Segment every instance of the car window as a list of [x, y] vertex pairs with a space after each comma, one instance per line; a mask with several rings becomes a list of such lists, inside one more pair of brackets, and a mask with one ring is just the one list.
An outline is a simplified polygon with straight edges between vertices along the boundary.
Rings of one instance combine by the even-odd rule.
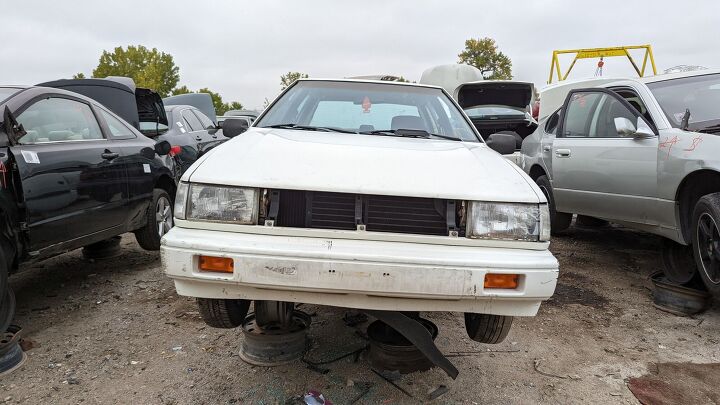
[[551, 114], [550, 116], [547, 120], [545, 124], [545, 133], [555, 135], [559, 122], [560, 110], [558, 110]]
[[374, 129], [387, 129], [392, 127], [392, 121], [394, 117], [401, 116], [416, 117], [417, 121], [421, 120], [417, 106], [413, 106], [397, 104], [379, 104], [372, 106], [372, 110], [366, 112], [351, 101], [333, 101], [320, 101], [314, 111], [309, 125], [346, 128], [360, 128], [360, 126], [370, 126]]
[[188, 125], [192, 131], [196, 131], [200, 130], [205, 129], [199, 119], [193, 114], [191, 110], [187, 109], [182, 112], [182, 115]]
[[689, 125], [689, 130], [701, 130], [717, 126], [720, 122], [720, 111], [718, 107], [720, 103], [720, 74], [703, 75], [686, 77], [649, 83], [647, 85], [655, 97], [673, 127], [680, 128], [686, 110], [690, 110]]
[[595, 93], [574, 93], [569, 101], [564, 115], [563, 132], [562, 137], [588, 137], [592, 120], [596, 111], [595, 107], [605, 94], [600, 92]]
[[614, 138], [623, 137], [617, 131], [615, 123], [615, 118], [626, 118], [635, 125], [637, 123], [637, 119], [634, 113], [616, 98], [606, 94], [603, 94], [596, 109], [590, 129], [589, 136], [599, 138]]
[[212, 120], [211, 120], [204, 114], [201, 111], [192, 109], [192, 111], [197, 117], [200, 121], [203, 126], [203, 129], [213, 128], [216, 126], [215, 125]]
[[128, 139], [135, 138], [135, 133], [119, 120], [104, 110], [100, 110], [102, 115], [105, 120], [110, 132], [114, 138], [124, 139]]
[[104, 139], [98, 123], [89, 105], [69, 99], [52, 97], [39, 100], [24, 111], [17, 118], [18, 123], [22, 124], [26, 134], [17, 141], [21, 144], [28, 144], [54, 142], [95, 140]]

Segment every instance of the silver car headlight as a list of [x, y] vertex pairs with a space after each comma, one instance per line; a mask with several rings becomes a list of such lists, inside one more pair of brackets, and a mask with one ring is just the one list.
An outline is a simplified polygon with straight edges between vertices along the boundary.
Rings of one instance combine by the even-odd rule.
[[533, 241], [548, 241], [550, 237], [550, 217], [547, 204], [500, 203], [473, 201], [469, 203], [466, 234], [469, 238]]
[[[259, 190], [254, 188], [233, 187], [199, 184], [189, 184], [183, 189], [182, 182], [176, 196], [176, 205], [175, 209], [176, 217], [181, 219], [211, 221], [239, 224], [256, 224], [258, 220], [259, 208]], [[185, 197], [186, 203], [179, 210], [180, 197]], [[180, 217], [178, 212], [186, 215]]]

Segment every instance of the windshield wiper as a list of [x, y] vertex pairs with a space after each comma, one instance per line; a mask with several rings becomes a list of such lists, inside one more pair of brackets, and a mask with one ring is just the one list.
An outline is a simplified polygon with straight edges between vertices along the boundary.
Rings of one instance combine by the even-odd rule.
[[332, 127], [312, 126], [292, 124], [290, 123], [288, 124], [280, 124], [270, 125], [262, 128], [270, 128], [291, 129], [304, 130], [313, 131], [328, 132], [351, 133], [356, 133], [356, 132], [339, 128]]
[[689, 120], [691, 115], [690, 111], [687, 107], [686, 110], [681, 120], [680, 129], [686, 131], [687, 131], [689, 124]]
[[388, 129], [386, 130], [378, 130], [358, 132], [359, 134], [374, 135], [382, 135], [404, 137], [421, 138], [428, 139], [432, 137], [435, 137], [448, 140], [460, 141], [462, 139], [445, 135], [429, 133], [429, 132], [424, 130], [408, 129], [398, 129], [396, 130]]

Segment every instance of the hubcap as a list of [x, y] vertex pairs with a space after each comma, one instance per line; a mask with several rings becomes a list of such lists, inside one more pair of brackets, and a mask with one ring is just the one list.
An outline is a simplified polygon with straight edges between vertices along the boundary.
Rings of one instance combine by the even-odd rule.
[[698, 252], [702, 266], [702, 270], [710, 281], [715, 284], [720, 284], [720, 235], [718, 231], [718, 227], [715, 221], [711, 215], [707, 213], [702, 213], [698, 221], [697, 230], [697, 246]]
[[173, 226], [173, 219], [171, 205], [169, 200], [164, 197], [160, 197], [157, 202], [156, 209], [156, 223], [159, 237], [161, 237], [169, 231]]

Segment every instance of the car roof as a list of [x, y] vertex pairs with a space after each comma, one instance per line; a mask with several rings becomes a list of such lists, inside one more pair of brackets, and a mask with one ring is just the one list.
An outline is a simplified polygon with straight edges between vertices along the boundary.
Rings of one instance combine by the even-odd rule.
[[716, 74], [720, 74], [720, 69], [701, 69], [697, 70], [680, 72], [667, 73], [641, 78], [637, 78], [638, 81], [645, 83], [651, 83], [681, 78], [707, 75]]
[[363, 83], [379, 84], [401, 86], [421, 87], [426, 88], [438, 89], [442, 90], [442, 88], [438, 86], [425, 84], [405, 82], [389, 81], [376, 80], [364, 79], [348, 79], [326, 78], [302, 78], [297, 80], [300, 82], [305, 81], [335, 82]]

